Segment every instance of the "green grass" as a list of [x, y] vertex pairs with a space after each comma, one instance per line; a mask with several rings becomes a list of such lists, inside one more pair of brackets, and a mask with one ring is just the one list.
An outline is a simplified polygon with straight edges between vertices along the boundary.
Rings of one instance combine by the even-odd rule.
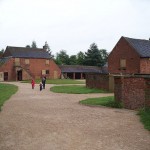
[[138, 114], [140, 117], [140, 121], [144, 124], [144, 128], [150, 131], [150, 108], [142, 108], [144, 109], [140, 109], [138, 113]]
[[[82, 81], [77, 80], [65, 79], [47, 79], [46, 82], [46, 84], [85, 84], [85, 80], [80, 80]], [[22, 83], [29, 83], [32, 81], [30, 80], [24, 80], [26, 81], [22, 81]], [[39, 83], [42, 81], [39, 79], [34, 82]]]
[[108, 97], [94, 98], [89, 98], [81, 101], [78, 103], [82, 104], [94, 106], [99, 106], [100, 105], [108, 107], [117, 108], [122, 108], [122, 105], [114, 100], [114, 96], [108, 96]]
[[6, 100], [8, 100], [11, 96], [17, 92], [18, 88], [17, 86], [9, 84], [4, 84], [0, 83], [0, 111], [1, 109], [1, 108]]
[[96, 93], [106, 93], [106, 91], [98, 89], [94, 89], [86, 88], [85, 86], [73, 85], [74, 86], [70, 85], [68, 86], [55, 86], [50, 88], [50, 90], [56, 93], [61, 93], [76, 94], [81, 94]]

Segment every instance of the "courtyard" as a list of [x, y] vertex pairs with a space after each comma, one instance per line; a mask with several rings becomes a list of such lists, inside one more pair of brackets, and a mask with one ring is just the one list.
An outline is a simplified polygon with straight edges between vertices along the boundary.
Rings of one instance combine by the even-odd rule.
[[104, 93], [106, 94], [62, 94], [54, 93], [49, 90], [52, 84], [47, 84], [45, 90], [39, 91], [39, 85], [36, 85], [33, 91], [30, 84], [26, 83], [13, 82], [13, 84], [17, 85], [19, 88], [18, 92], [10, 98], [10, 100], [6, 101], [0, 113], [0, 150], [149, 150], [150, 146], [150, 135], [149, 131], [145, 130], [137, 115], [136, 111], [124, 109], [115, 109], [103, 107], [93, 107], [81, 105], [80, 106], [79, 101], [87, 98], [98, 97], [111, 96], [112, 94]]

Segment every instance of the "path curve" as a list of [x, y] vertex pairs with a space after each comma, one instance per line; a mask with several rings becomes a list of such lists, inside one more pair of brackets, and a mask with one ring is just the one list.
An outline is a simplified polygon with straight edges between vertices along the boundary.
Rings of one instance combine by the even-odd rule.
[[52, 85], [46, 85], [46, 89], [40, 92], [37, 84], [33, 91], [30, 84], [24, 83], [14, 82], [15, 85], [19, 86], [19, 91], [8, 100], [4, 105], [0, 114], [0, 150], [150, 150], [150, 132], [144, 129], [143, 125], [139, 122], [139, 116], [137, 116], [135, 111], [114, 109], [102, 107], [91, 107], [80, 105], [78, 102], [83, 99], [91, 97], [98, 97], [110, 95], [111, 94], [59, 94], [50, 92], [49, 89]]

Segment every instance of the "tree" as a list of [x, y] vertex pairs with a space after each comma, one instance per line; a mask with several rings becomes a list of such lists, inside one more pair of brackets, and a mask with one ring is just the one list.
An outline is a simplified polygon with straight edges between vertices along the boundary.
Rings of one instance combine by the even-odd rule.
[[53, 53], [52, 52], [47, 42], [46, 41], [44, 46], [43, 46], [47, 53], [48, 52], [50, 56], [50, 58], [52, 58], [55, 56], [51, 54]]
[[30, 45], [26, 45], [26, 48], [31, 48]]
[[108, 55], [107, 51], [104, 49], [99, 50], [97, 45], [94, 43], [90, 45], [90, 47], [86, 53], [85, 51], [85, 59], [84, 64], [86, 65], [93, 66], [97, 66], [101, 67], [104, 66], [107, 61]]
[[83, 65], [84, 63], [85, 57], [84, 53], [80, 51], [81, 52], [77, 53], [77, 64], [79, 65]]
[[100, 66], [102, 59], [100, 52], [96, 44], [94, 43], [90, 45], [90, 47], [86, 53], [85, 51], [85, 60], [84, 64], [86, 65], [93, 66]]
[[1, 49], [0, 54], [0, 56], [1, 58], [4, 52], [4, 49]]
[[65, 50], [61, 50], [60, 52], [56, 54], [56, 58], [55, 62], [59, 65], [64, 65], [62, 64], [66, 65], [69, 65], [69, 56], [68, 56], [66, 51]]
[[33, 48], [37, 48], [37, 45], [35, 41], [32, 41], [32, 43], [31, 47]]
[[76, 55], [71, 55], [69, 58], [69, 65], [77, 65], [77, 60]]
[[108, 59], [108, 54], [106, 50], [104, 49], [100, 49], [100, 52], [102, 59], [101, 65], [104, 66], [106, 63]]

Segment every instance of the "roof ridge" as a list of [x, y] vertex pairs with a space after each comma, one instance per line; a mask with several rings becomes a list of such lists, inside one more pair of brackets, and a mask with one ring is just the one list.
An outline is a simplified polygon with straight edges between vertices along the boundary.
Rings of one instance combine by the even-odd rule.
[[26, 58], [44, 58], [48, 59], [47, 58], [49, 59], [50, 57], [49, 53], [44, 50], [45, 49], [33, 48], [19, 47], [15, 47], [7, 46], [6, 51], [5, 49], [4, 55], [5, 57], [8, 56], [18, 57], [23, 58], [23, 57]]
[[150, 43], [150, 40], [144, 39], [140, 39], [127, 37], [123, 36], [125, 39], [129, 39], [136, 40], [140, 40], [149, 41]]
[[42, 48], [35, 48], [29, 47], [31, 48], [27, 47], [23, 47], [11, 46], [6, 46], [9, 48], [17, 48], [30, 49], [36, 49], [45, 50]]
[[131, 46], [132, 46], [139, 55], [141, 57], [145, 58], [149, 58], [150, 56], [150, 40], [141, 39], [137, 39], [125, 37], [123, 37], [130, 45]]

